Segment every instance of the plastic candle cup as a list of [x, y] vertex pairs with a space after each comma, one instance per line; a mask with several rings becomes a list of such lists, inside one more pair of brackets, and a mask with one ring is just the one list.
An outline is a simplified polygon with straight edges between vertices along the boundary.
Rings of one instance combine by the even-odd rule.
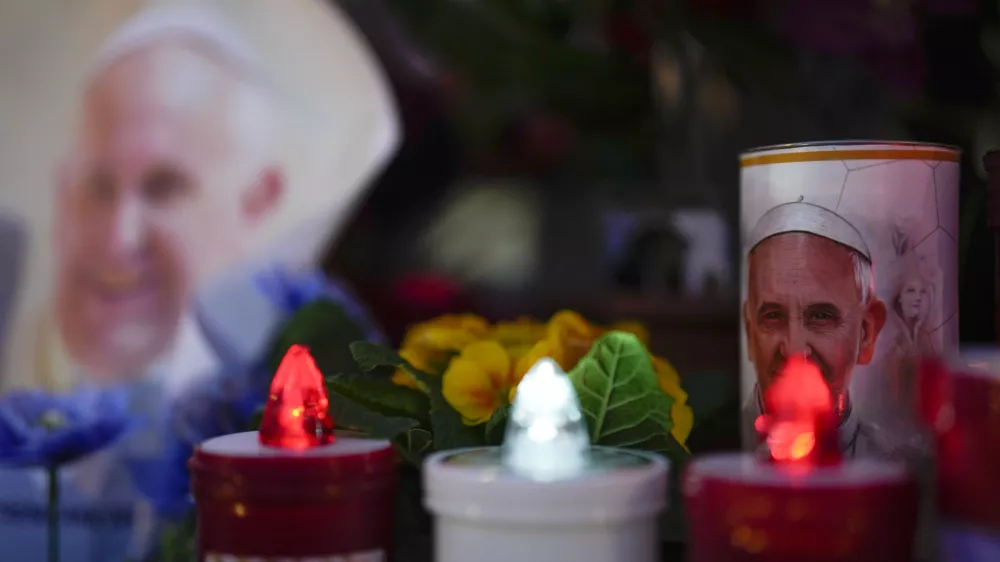
[[766, 392], [767, 412], [756, 424], [767, 445], [767, 458], [748, 453], [716, 454], [693, 460], [685, 476], [684, 491], [690, 526], [689, 559], [693, 562], [830, 562], [848, 560], [855, 562], [911, 562], [919, 499], [917, 486], [904, 465], [872, 459], [846, 459], [840, 458], [832, 399], [817, 368], [802, 358], [793, 358]]
[[396, 481], [395, 454], [389, 442], [334, 435], [333, 424], [327, 413], [328, 401], [321, 376], [306, 348], [292, 346], [275, 375], [260, 431], [233, 434], [207, 440], [198, 446], [190, 462], [192, 488], [197, 504], [198, 561], [249, 560], [293, 562], [321, 559], [380, 562], [390, 560]]
[[543, 358], [525, 376], [517, 390], [503, 446], [439, 452], [425, 461], [425, 505], [435, 517], [435, 562], [508, 562], [512, 560], [544, 560], [548, 562], [606, 562], [611, 561], [658, 562], [660, 546], [658, 516], [667, 505], [667, 461], [656, 455], [620, 449], [590, 446], [588, 431], [572, 384], [555, 362]]
[[942, 562], [982, 562], [1000, 560], [1000, 476], [1000, 349], [965, 349], [956, 357], [946, 360], [926, 359], [921, 366], [919, 376], [919, 403], [922, 417], [935, 432], [937, 440], [937, 508], [940, 524], [939, 542]]

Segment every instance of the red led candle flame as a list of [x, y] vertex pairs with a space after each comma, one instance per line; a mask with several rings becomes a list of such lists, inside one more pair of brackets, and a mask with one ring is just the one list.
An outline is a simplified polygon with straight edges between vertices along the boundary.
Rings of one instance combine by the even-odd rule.
[[261, 444], [284, 449], [300, 450], [331, 443], [334, 439], [332, 418], [328, 414], [329, 403], [322, 375], [307, 348], [294, 344], [288, 351], [280, 364], [271, 384], [270, 393], [260, 425], [259, 440]]
[[837, 426], [831, 393], [818, 367], [803, 356], [792, 356], [764, 395], [765, 414], [756, 421], [756, 429], [765, 435], [772, 459], [777, 462], [803, 464], [826, 464], [839, 461], [840, 454], [837, 445]]

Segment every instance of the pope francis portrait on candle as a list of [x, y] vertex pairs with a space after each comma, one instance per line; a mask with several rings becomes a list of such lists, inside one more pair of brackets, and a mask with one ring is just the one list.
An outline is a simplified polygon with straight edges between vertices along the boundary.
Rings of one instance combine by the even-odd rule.
[[840, 424], [840, 447], [847, 456], [884, 455], [873, 429], [859, 419], [851, 403], [849, 389], [852, 374], [856, 366], [869, 364], [874, 354], [876, 342], [886, 320], [886, 307], [875, 295], [874, 269], [867, 244], [857, 229], [841, 216], [823, 207], [799, 201], [776, 206], [765, 213], [752, 229], [747, 246], [747, 296], [741, 309], [748, 353], [756, 375], [756, 385], [743, 411], [744, 436], [752, 435], [755, 420], [762, 412], [762, 395], [791, 355], [801, 354], [818, 367], [831, 391]]

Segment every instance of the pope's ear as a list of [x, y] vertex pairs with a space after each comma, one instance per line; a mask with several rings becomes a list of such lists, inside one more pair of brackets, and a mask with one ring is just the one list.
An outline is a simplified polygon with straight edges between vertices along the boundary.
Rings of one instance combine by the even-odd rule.
[[244, 195], [242, 202], [245, 216], [250, 223], [256, 224], [271, 214], [276, 210], [285, 194], [286, 180], [282, 169], [275, 166], [263, 170], [249, 190]]
[[885, 304], [880, 300], [874, 297], [868, 305], [862, 320], [862, 332], [857, 363], [864, 366], [870, 362], [874, 354], [878, 337], [883, 328], [886, 321], [887, 310]]

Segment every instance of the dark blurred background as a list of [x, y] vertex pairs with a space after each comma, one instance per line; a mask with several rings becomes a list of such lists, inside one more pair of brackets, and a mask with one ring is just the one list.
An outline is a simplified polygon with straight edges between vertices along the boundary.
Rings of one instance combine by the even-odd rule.
[[[644, 321], [652, 332], [652, 346], [685, 373], [712, 371], [738, 374], [738, 152], [755, 146], [804, 141], [854, 139], [931, 141], [962, 146], [961, 335], [965, 342], [994, 341], [993, 240], [986, 226], [983, 152], [1000, 144], [996, 66], [1000, 63], [1000, 23], [996, 2], [960, 0], [341, 0], [384, 63], [401, 107], [406, 137], [401, 151], [376, 182], [369, 199], [329, 257], [328, 267], [351, 280], [396, 338], [410, 322], [446, 312], [470, 310], [492, 318], [532, 315], [544, 318], [560, 308], [573, 308], [598, 321], [627, 317]], [[691, 252], [706, 257], [693, 273], [686, 257]]]

